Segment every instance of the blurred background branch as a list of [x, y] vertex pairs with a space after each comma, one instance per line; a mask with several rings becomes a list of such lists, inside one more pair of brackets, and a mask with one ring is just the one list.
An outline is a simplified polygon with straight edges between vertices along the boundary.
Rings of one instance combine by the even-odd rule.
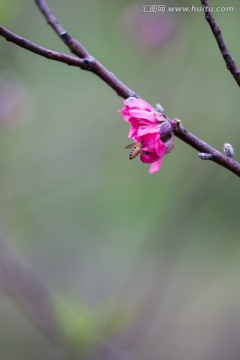
[[5, 291], [16, 301], [17, 305], [21, 307], [25, 313], [41, 331], [48, 341], [50, 341], [57, 350], [61, 359], [72, 360], [81, 359], [77, 355], [71, 354], [64, 339], [62, 329], [60, 329], [56, 319], [53, 300], [49, 290], [44, 282], [40, 277], [23, 259], [17, 251], [8, 241], [3, 240], [2, 235], [0, 238], [0, 283]]

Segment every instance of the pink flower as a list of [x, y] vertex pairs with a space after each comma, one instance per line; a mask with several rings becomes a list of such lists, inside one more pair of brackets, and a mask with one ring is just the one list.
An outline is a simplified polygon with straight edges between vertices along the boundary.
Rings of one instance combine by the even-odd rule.
[[140, 160], [144, 163], [151, 163], [152, 165], [150, 166], [149, 173], [151, 174], [156, 172], [160, 170], [162, 163], [163, 156], [165, 155], [167, 148], [165, 144], [165, 143], [160, 140], [160, 135], [159, 130], [158, 128], [158, 133], [149, 133], [141, 137], [141, 141], [143, 142], [142, 154], [140, 156]]
[[[140, 159], [143, 163], [150, 163], [152, 164], [149, 170], [151, 174], [160, 170], [163, 156], [173, 148], [173, 136], [172, 125], [170, 125], [170, 138], [168, 134], [168, 142], [161, 140], [161, 126], [167, 121], [165, 115], [159, 112], [144, 100], [133, 98], [129, 98], [124, 101], [124, 108], [119, 111], [123, 116], [125, 121], [130, 123], [131, 125], [128, 137], [133, 139], [136, 142], [142, 143]], [[172, 146], [169, 146], [170, 142]]]

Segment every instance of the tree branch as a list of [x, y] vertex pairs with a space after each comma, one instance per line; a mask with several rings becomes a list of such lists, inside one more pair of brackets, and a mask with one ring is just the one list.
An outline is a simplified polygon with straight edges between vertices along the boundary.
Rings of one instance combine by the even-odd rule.
[[183, 141], [202, 153], [207, 153], [205, 154], [213, 155], [208, 159], [224, 167], [234, 173], [238, 176], [240, 176], [240, 163], [220, 152], [190, 132], [186, 130], [185, 131], [175, 132], [175, 135]]
[[80, 42], [70, 36], [59, 22], [45, 1], [46, 0], [34, 0], [42, 13], [46, 19], [48, 24], [51, 26], [63, 42], [65, 43], [72, 53], [83, 59], [87, 58], [91, 59], [94, 65], [91, 70], [117, 92], [118, 95], [124, 98], [130, 97], [131, 96], [136, 97], [140, 97], [138, 95], [126, 86], [112, 73], [108, 70], [97, 60], [88, 52]]
[[17, 35], [4, 27], [0, 25], [0, 35], [6, 39], [6, 40], [11, 42], [29, 51], [44, 57], [51, 60], [59, 61], [72, 66], [76, 66], [86, 70], [86, 64], [84, 61], [72, 56], [67, 55], [63, 53], [57, 52], [51, 50], [38, 45], [24, 38]]
[[[80, 59], [59, 52], [55, 52], [35, 44], [13, 33], [2, 26], [0, 26], [0, 35], [4, 37], [7, 40], [32, 52], [50, 59], [68, 64], [94, 73], [110, 86], [120, 96], [126, 99], [131, 96], [138, 98], [139, 96], [124, 84], [112, 73], [98, 61], [92, 57], [86, 49], [76, 40], [69, 35], [58, 21], [44, 0], [35, 0], [37, 5], [45, 17], [47, 21], [72, 52], [77, 55]], [[210, 160], [224, 167], [238, 176], [240, 176], [240, 163], [225, 155], [203, 141], [193, 134], [186, 130], [182, 131], [180, 126], [175, 126], [174, 130], [175, 136], [199, 151], [205, 153], [212, 155]], [[234, 62], [229, 62], [229, 56], [228, 59], [229, 69], [231, 68], [235, 75], [239, 77], [239, 86], [240, 82], [239, 72]], [[225, 43], [221, 43], [224, 49], [226, 49]], [[207, 0], [201, 2], [208, 4]]]
[[232, 57], [226, 44], [223, 38], [220, 27], [218, 25], [213, 15], [210, 10], [209, 5], [209, 1], [207, 0], [201, 0], [201, 3], [204, 7], [205, 17], [210, 26], [211, 29], [214, 36], [216, 40], [221, 53], [225, 61], [227, 69], [230, 71], [233, 77], [239, 86], [240, 86], [240, 72], [233, 57]]
[[71, 52], [81, 58], [91, 57], [89, 53], [84, 47], [81, 43], [74, 39], [70, 36], [59, 22], [47, 4], [44, 0], [35, 0], [36, 3], [42, 13], [46, 19], [48, 24], [51, 26], [64, 43], [67, 45]]
[[111, 87], [116, 91], [119, 96], [126, 98], [130, 96], [138, 97], [138, 95], [124, 85], [121, 81], [116, 78], [116, 76], [103, 67], [100, 63], [93, 58], [92, 57], [88, 57], [81, 59], [62, 53], [53, 51], [33, 43], [30, 41], [17, 35], [4, 27], [0, 25], [0, 36], [4, 37], [6, 40], [11, 42], [29, 51], [49, 59], [64, 63], [71, 66], [75, 66], [80, 68], [94, 73], [104, 81]]

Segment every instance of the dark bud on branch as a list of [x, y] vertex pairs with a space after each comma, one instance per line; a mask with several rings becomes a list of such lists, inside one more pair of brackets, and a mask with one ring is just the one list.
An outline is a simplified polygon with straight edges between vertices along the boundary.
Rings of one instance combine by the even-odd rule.
[[165, 120], [167, 121], [162, 122], [160, 126], [160, 134], [161, 142], [162, 140], [165, 144], [167, 148], [166, 154], [167, 153], [168, 153], [173, 149], [174, 145], [174, 138], [173, 125], [171, 121], [169, 120]]
[[212, 154], [208, 153], [199, 153], [198, 155], [200, 159], [205, 160], [211, 160], [213, 156]]
[[170, 139], [173, 135], [173, 126], [171, 121], [169, 120], [165, 120], [167, 121], [162, 122], [160, 126], [160, 136], [162, 141], [165, 142], [169, 141]]

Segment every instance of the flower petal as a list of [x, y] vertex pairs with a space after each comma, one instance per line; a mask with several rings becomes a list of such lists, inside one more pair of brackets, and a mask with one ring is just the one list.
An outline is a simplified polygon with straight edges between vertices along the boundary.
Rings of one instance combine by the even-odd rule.
[[157, 153], [146, 153], [148, 154], [142, 153], [140, 159], [143, 163], [152, 163], [158, 160], [160, 158], [155, 154]]
[[138, 130], [138, 136], [143, 136], [149, 134], [159, 133], [159, 129], [154, 125], [150, 125], [152, 126], [143, 127], [139, 127]]
[[149, 169], [149, 173], [152, 174], [159, 171], [161, 167], [162, 163], [162, 158], [159, 159], [159, 160], [153, 163], [152, 164], [150, 168]]
[[159, 139], [160, 140], [155, 142], [155, 147], [156, 153], [157, 153], [159, 157], [163, 157], [165, 154], [167, 150], [167, 148], [164, 142], [163, 142]]
[[166, 118], [167, 117], [163, 114], [156, 111], [154, 112], [155, 118], [156, 120], [161, 122], [165, 122]]
[[149, 122], [152, 123], [157, 123], [158, 121], [156, 120], [154, 111], [149, 111], [133, 108], [135, 109], [129, 109], [129, 114], [133, 117], [138, 118], [141, 122], [143, 118], [145, 124], [147, 125]]
[[154, 111], [154, 109], [149, 103], [142, 99], [139, 99], [129, 98], [123, 101], [123, 102], [126, 107], [139, 109], [142, 110]]

